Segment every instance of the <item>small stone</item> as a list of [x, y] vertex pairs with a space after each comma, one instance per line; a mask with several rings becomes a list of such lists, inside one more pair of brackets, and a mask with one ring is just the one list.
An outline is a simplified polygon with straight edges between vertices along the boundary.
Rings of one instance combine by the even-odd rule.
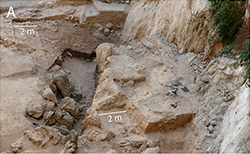
[[209, 82], [209, 78], [207, 77], [202, 77], [201, 81], [205, 83], [208, 83]]
[[206, 134], [205, 137], [215, 139], [216, 137], [216, 135], [212, 134]]
[[126, 2], [126, 4], [130, 4], [130, 1], [128, 0]]
[[128, 138], [127, 138], [129, 142], [130, 142], [133, 147], [138, 147], [138, 149], [141, 145], [146, 143], [146, 141], [143, 137], [136, 135], [137, 136], [132, 136]]
[[115, 150], [111, 148], [106, 152], [107, 154], [112, 153], [117, 153], [116, 150]]
[[112, 29], [113, 28], [113, 24], [111, 23], [107, 23], [106, 26], [108, 29]]
[[204, 122], [203, 122], [206, 127], [208, 127], [210, 125], [210, 121], [209, 123], [207, 119], [204, 119]]
[[43, 98], [53, 102], [57, 104], [58, 103], [57, 99], [55, 95], [51, 89], [49, 85], [48, 85], [46, 86], [45, 87], [43, 91], [42, 89], [42, 96]]
[[223, 97], [222, 100], [226, 102], [228, 101], [226, 97]]
[[132, 128], [130, 131], [130, 133], [134, 134], [138, 134], [138, 132], [136, 128]]
[[102, 30], [103, 32], [103, 27], [99, 27], [99, 29], [98, 27], [96, 31], [100, 33]]
[[132, 50], [134, 48], [130, 45], [128, 45], [127, 48], [128, 50]]
[[[70, 9], [69, 12], [69, 14], [72, 14], [76, 12], [76, 10], [74, 9]], [[78, 24], [77, 22], [76, 24]]]
[[208, 129], [209, 133], [213, 133], [214, 129], [215, 128], [211, 125], [209, 125]]
[[55, 124], [56, 120], [56, 116], [54, 111], [46, 111], [44, 114], [43, 119], [46, 125], [51, 125]]
[[175, 85], [174, 84], [173, 89], [177, 90], [179, 88], [177, 87], [179, 86]]
[[62, 135], [69, 135], [69, 131], [66, 126], [63, 125], [59, 127], [54, 127], [57, 128]]
[[97, 32], [101, 33], [99, 32], [103, 31], [103, 29], [104, 29], [102, 25], [98, 23], [97, 23], [95, 24], [94, 25], [94, 26], [96, 30], [96, 32]]
[[117, 135], [112, 132], [113, 131], [108, 131], [106, 136], [106, 140], [109, 141]]
[[107, 36], [110, 34], [110, 30], [107, 28], [105, 28], [104, 31], [104, 35]]
[[11, 145], [12, 150], [15, 154], [16, 153], [20, 150], [22, 149], [23, 145], [24, 144], [20, 141], [18, 141], [12, 144]]
[[233, 100], [231, 99], [235, 99], [234, 98], [233, 94], [229, 94], [227, 98], [228, 101]]
[[142, 144], [138, 151], [141, 152], [147, 149], [147, 145], [146, 144]]
[[40, 2], [39, 5], [40, 7], [44, 7], [46, 3], [47, 2], [42, 1], [44, 2]]
[[157, 147], [152, 148], [148, 148], [141, 153], [144, 153], [148, 154], [151, 153], [159, 153], [160, 149], [158, 145]]
[[71, 59], [73, 57], [71, 53], [69, 52], [67, 52], [67, 54]]
[[111, 3], [113, 1], [111, 0], [106, 0], [107, 3]]
[[211, 123], [212, 126], [216, 126], [217, 125], [216, 121], [213, 120]]
[[124, 143], [122, 145], [120, 141], [120, 147], [130, 146], [131, 144], [127, 141]]
[[53, 7], [53, 2], [47, 2], [45, 5], [46, 7], [51, 8]]
[[133, 80], [129, 80], [126, 84], [127, 86], [132, 87], [134, 86], [135, 82]]
[[146, 144], [148, 148], [149, 147], [155, 147], [154, 143], [150, 140], [148, 140]]
[[125, 144], [129, 142], [126, 140], [122, 140], [118, 143], [121, 144]]
[[45, 103], [41, 101], [37, 101], [39, 102], [33, 102], [29, 103], [26, 109], [29, 116], [30, 115], [32, 117], [39, 119], [37, 118], [41, 117], [45, 110]]

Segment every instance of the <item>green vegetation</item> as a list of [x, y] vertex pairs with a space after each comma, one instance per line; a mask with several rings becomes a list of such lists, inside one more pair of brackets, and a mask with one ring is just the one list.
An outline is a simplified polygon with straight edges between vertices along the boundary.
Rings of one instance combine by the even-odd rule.
[[238, 62], [235, 64], [241, 66], [245, 66], [249, 69], [248, 70], [245, 76], [243, 77], [249, 80], [248, 81], [246, 84], [249, 88], [250, 86], [250, 39], [249, 39], [245, 41], [245, 44], [243, 50], [239, 50], [237, 54], [240, 56], [240, 62]]
[[[214, 16], [213, 20], [213, 24], [217, 26], [215, 30], [216, 34], [209, 36], [207, 41], [209, 45], [210, 43], [214, 37], [218, 37], [218, 36], [222, 38], [223, 48], [220, 52], [219, 55], [225, 54], [229, 55], [234, 46], [235, 38], [236, 40], [236, 35], [243, 22], [244, 9], [240, 9], [239, 4], [241, 4], [246, 0], [237, 0], [239, 1], [231, 0], [207, 0], [211, 2], [209, 12], [211, 12]], [[245, 66], [249, 69], [244, 77], [249, 80], [246, 84], [249, 88], [250, 86], [250, 41], [248, 38], [245, 43], [244, 48], [243, 50], [239, 50], [237, 54], [239, 55], [240, 61], [234, 64], [235, 65], [241, 66]]]
[[[238, 2], [232, 2], [232, 0], [209, 0], [207, 1], [211, 1], [211, 5], [209, 11], [210, 12], [214, 14], [213, 23], [215, 26], [216, 24], [216, 32], [221, 38], [222, 36], [222, 42], [224, 46], [226, 46], [234, 43], [235, 39], [235, 34], [237, 33], [243, 22], [242, 18], [244, 13], [245, 12], [238, 8]], [[241, 2], [243, 1], [238, 1]]]

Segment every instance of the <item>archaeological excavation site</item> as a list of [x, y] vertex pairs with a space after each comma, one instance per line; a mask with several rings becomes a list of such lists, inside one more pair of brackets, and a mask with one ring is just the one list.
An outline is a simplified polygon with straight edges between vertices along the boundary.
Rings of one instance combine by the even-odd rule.
[[250, 0], [244, 0], [234, 1], [230, 0], [0, 0], [0, 153], [35, 153], [144, 153], [250, 153]]

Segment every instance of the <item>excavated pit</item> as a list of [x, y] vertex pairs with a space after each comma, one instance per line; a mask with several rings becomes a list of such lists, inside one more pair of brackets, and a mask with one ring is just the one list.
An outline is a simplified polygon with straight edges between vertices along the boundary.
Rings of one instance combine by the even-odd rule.
[[[34, 29], [36, 33], [34, 35], [23, 38], [20, 34], [20, 30], [14, 27], [15, 38], [18, 50], [26, 50], [27, 46], [31, 51], [33, 56], [37, 56], [37, 53], [43, 50], [45, 56], [37, 60], [42, 64], [42, 67], [38, 67], [37, 69], [44, 72], [45, 76], [64, 74], [69, 80], [70, 86], [72, 87], [70, 97], [75, 100], [80, 111], [78, 118], [73, 117], [73, 125], [69, 127], [59, 123], [57, 120], [49, 124], [45, 122], [44, 117], [47, 111], [48, 105], [45, 104], [45, 112], [39, 117], [34, 117], [30, 112], [29, 116], [27, 109], [25, 117], [32, 123], [35, 128], [44, 125], [48, 125], [58, 129], [63, 135], [68, 135], [70, 130], [75, 129], [80, 135], [83, 133], [82, 122], [87, 115], [86, 111], [91, 105], [97, 85], [97, 67], [94, 61], [96, 55], [95, 50], [100, 43], [109, 42], [118, 45], [120, 42], [119, 36], [110, 34], [109, 36], [104, 36], [101, 31], [99, 34], [96, 32], [87, 30], [89, 27], [80, 27], [77, 23], [61, 20], [37, 20], [17, 19], [19, 18], [11, 20], [13, 25], [39, 25], [39, 28]], [[61, 102], [64, 97], [60, 89], [56, 85], [55, 94], [58, 103], [55, 103], [52, 117], [57, 118], [57, 113], [62, 111], [61, 106]], [[47, 83], [43, 83], [40, 89], [44, 89]], [[42, 47], [39, 49], [34, 46]], [[26, 108], [32, 108], [30, 105]], [[18, 45], [22, 43], [24, 45]]]
[[[1, 32], [0, 38], [1, 80], [1, 107], [0, 132], [1, 140], [0, 152], [29, 153], [104, 153], [162, 153], [166, 152], [177, 153], [187, 152], [192, 153], [208, 152], [212, 153], [229, 152], [229, 148], [238, 149], [248, 143], [249, 138], [240, 138], [248, 133], [249, 120], [242, 122], [243, 114], [248, 114], [248, 108], [243, 109], [242, 104], [248, 107], [249, 98], [249, 90], [244, 90], [243, 82], [244, 69], [230, 70], [229, 66], [232, 59], [215, 57], [212, 61], [204, 60], [211, 54], [203, 49], [206, 38], [212, 30], [212, 23], [204, 18], [208, 16], [202, 11], [192, 14], [198, 3], [187, 3], [171, 1], [90, 0], [75, 1], [71, 2], [59, 0], [51, 2], [46, 0], [42, 2], [32, 1], [27, 5], [17, 3], [13, 4], [17, 18], [7, 19], [5, 14], [8, 10], [7, 3], [1, 2], [0, 10]], [[192, 15], [196, 20], [189, 20], [189, 8]], [[230, 135], [238, 133], [237, 141]], [[207, 23], [200, 25], [195, 23], [207, 21]], [[187, 16], [183, 16], [183, 12], [187, 12]], [[204, 36], [204, 40], [196, 37]], [[25, 28], [21, 26], [32, 26]]]
[[[55, 2], [52, 9], [46, 5], [50, 2], [45, 2], [45, 7], [37, 2], [31, 3], [32, 7], [28, 9], [19, 3], [13, 4], [17, 18], [13, 18], [7, 19], [5, 14], [8, 10], [7, 4], [1, 2], [1, 17], [1, 29], [0, 44], [2, 44], [4, 49], [10, 49], [30, 58], [24, 62], [24, 66], [17, 64], [18, 68], [16, 68], [17, 73], [11, 74], [12, 72], [2, 77], [8, 81], [20, 77], [26, 79], [30, 74], [36, 81], [33, 86], [29, 85], [35, 89], [33, 98], [28, 97], [24, 107], [24, 111], [16, 121], [20, 122], [20, 119], [27, 119], [28, 124], [21, 128], [20, 132], [45, 125], [53, 127], [57, 129], [64, 135], [68, 135], [70, 130], [75, 129], [80, 136], [83, 133], [82, 122], [87, 115], [86, 111], [91, 105], [97, 85], [97, 79], [96, 64], [94, 63], [96, 47], [105, 42], [112, 43], [119, 46], [121, 43], [120, 39], [122, 27], [125, 21], [127, 14], [125, 10], [130, 5], [123, 5], [113, 4], [119, 6], [114, 10], [102, 10], [102, 5], [108, 5], [96, 2], [87, 4], [89, 6], [84, 6], [86, 3], [78, 5], [71, 5], [66, 9], [64, 2]], [[79, 114], [77, 119], [70, 110], [62, 112], [62, 101], [66, 98], [61, 88], [55, 83], [55, 79], [51, 82], [44, 82], [44, 75], [49, 80], [54, 76], [63, 75], [69, 80], [69, 84], [72, 88], [69, 95], [70, 99], [65, 102], [74, 100], [79, 108]], [[11, 138], [9, 137], [13, 130], [6, 127], [4, 129], [8, 130], [9, 134], [7, 133], [1, 134], [1, 141], [6, 140], [0, 147], [1, 151], [11, 150], [10, 144], [20, 137], [22, 133], [18, 133]], [[84, 10], [88, 12], [93, 7], [100, 13], [95, 16], [88, 16], [87, 22], [92, 18], [101, 19], [102, 17], [102, 22], [87, 24], [82, 22], [82, 13]], [[115, 14], [115, 17], [107, 17], [103, 18], [103, 11], [109, 15]], [[69, 123], [74, 123], [69, 125], [64, 120], [64, 115], [70, 119]], [[47, 97], [42, 96], [43, 89], [53, 93], [46, 93]], [[110, 19], [117, 21], [119, 17], [119, 23], [110, 24]], [[31, 28], [24, 28], [18, 26], [31, 26]], [[104, 29], [108, 29], [109, 33], [104, 33]], [[58, 123], [58, 114], [61, 119]], [[14, 69], [16, 65], [11, 64]], [[28, 64], [29, 61], [33, 65]], [[57, 7], [60, 9], [53, 9]]]
[[[86, 116], [86, 111], [91, 105], [94, 95], [96, 87], [96, 65], [94, 61], [96, 56], [95, 52], [89, 54], [75, 51], [67, 47], [58, 58], [54, 62], [47, 71], [53, 73], [48, 73], [53, 75], [62, 73], [63, 72], [69, 80], [72, 87], [70, 98], [73, 98], [76, 102], [80, 110], [79, 118], [74, 118], [74, 123], [72, 128], [68, 129], [61, 124], [57, 122], [49, 125], [58, 129], [64, 135], [68, 135], [70, 130], [75, 129], [80, 135], [82, 132], [82, 125], [81, 127], [82, 122]], [[62, 107], [61, 102], [64, 97], [60, 89], [56, 86], [56, 92], [55, 96], [56, 96], [58, 102], [55, 106], [55, 114], [61, 111], [60, 107]], [[43, 125], [47, 125], [43, 119], [43, 115], [38, 118], [34, 118], [27, 113], [26, 118], [28, 118], [33, 125], [37, 127]]]

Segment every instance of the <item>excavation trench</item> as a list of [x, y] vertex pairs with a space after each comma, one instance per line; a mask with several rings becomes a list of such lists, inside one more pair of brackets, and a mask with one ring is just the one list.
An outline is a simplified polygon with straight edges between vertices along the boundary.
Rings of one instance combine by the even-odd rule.
[[[56, 86], [55, 93], [58, 103], [54, 103], [56, 104], [53, 111], [55, 116], [51, 116], [50, 119], [51, 120], [55, 119], [55, 122], [50, 123], [46, 123], [45, 118], [46, 110], [41, 117], [35, 118], [29, 115], [28, 112], [26, 118], [28, 118], [34, 126], [49, 125], [56, 128], [64, 135], [68, 135], [70, 130], [74, 129], [80, 134], [83, 132], [82, 127], [82, 122], [86, 116], [86, 111], [91, 105], [94, 95], [96, 87], [96, 64], [94, 61], [95, 57], [95, 53], [88, 54], [75, 51], [67, 47], [63, 52], [55, 61], [48, 70], [48, 72], [53, 72], [48, 74], [49, 75], [57, 76], [59, 74], [64, 74], [69, 81], [70, 87], [72, 88], [70, 94], [70, 98], [74, 99], [76, 105], [79, 110], [79, 117], [73, 117], [75, 111], [67, 112], [67, 114], [62, 116], [72, 117], [74, 122], [72, 127], [66, 126], [63, 124], [69, 122], [66, 117], [65, 119], [58, 121], [58, 115], [64, 109], [62, 103], [63, 99], [66, 98], [60, 88], [60, 87]], [[72, 103], [70, 103], [68, 109], [71, 105], [72, 108]], [[59, 58], [61, 60], [59, 63]]]
[[[30, 87], [37, 88], [34, 95], [25, 106], [26, 111], [24, 115], [28, 122], [30, 128], [36, 128], [44, 125], [53, 127], [57, 129], [64, 135], [68, 135], [72, 129], [77, 131], [79, 136], [83, 133], [82, 122], [87, 116], [87, 109], [91, 106], [97, 85], [97, 66], [94, 60], [96, 56], [95, 51], [98, 46], [103, 43], [112, 43], [117, 46], [121, 44], [120, 39], [122, 27], [124, 24], [130, 5], [124, 4], [116, 8], [112, 7], [107, 7], [111, 10], [103, 10], [103, 5], [111, 5], [97, 1], [90, 5], [95, 5], [96, 12], [100, 12], [94, 16], [88, 13], [92, 11], [92, 7], [86, 7], [86, 22], [82, 24], [80, 15], [79, 20], [75, 20], [76, 18], [65, 19], [74, 16], [71, 14], [57, 15], [58, 12], [54, 12], [50, 15], [46, 11], [51, 9], [44, 8], [40, 8], [32, 10], [19, 10], [15, 10], [18, 17], [4, 22], [2, 29], [4, 29], [0, 39], [6, 48], [13, 48], [17, 51], [28, 56], [34, 64], [35, 72], [26, 72], [34, 78], [34, 85], [29, 83]], [[17, 136], [5, 143], [7, 146], [14, 142], [20, 136]], [[43, 91], [48, 92], [46, 98], [42, 95]], [[31, 28], [18, 28], [23, 26], [31, 26]], [[108, 29], [108, 35], [103, 32]], [[70, 88], [70, 94], [65, 94]], [[69, 106], [63, 107], [64, 103]], [[83, 11], [81, 7], [79, 11]], [[39, 78], [43, 79], [41, 82]], [[5, 148], [0, 150], [7, 150]], [[75, 115], [78, 111], [79, 113]]]
[[[48, 125], [57, 128], [63, 135], [67, 135], [74, 128], [80, 135], [83, 131], [82, 126], [82, 122], [87, 115], [86, 111], [91, 105], [97, 85], [97, 73], [96, 71], [97, 67], [94, 61], [96, 56], [95, 51], [99, 44], [106, 42], [113, 43], [117, 45], [120, 44], [119, 36], [110, 34], [109, 36], [104, 36], [101, 31], [97, 36], [96, 32], [87, 30], [87, 28], [83, 28], [74, 23], [61, 20], [54, 20], [52, 21], [48, 20], [42, 21], [38, 20], [28, 21], [12, 21], [14, 25], [23, 24], [30, 24], [39, 25], [38, 28], [34, 29], [35, 32], [33, 36], [21, 36], [20, 30], [17, 28], [14, 29], [15, 33], [15, 37], [19, 44], [23, 44], [31, 48], [34, 56], [35, 57], [41, 57], [38, 61], [40, 64], [39, 68], [49, 81], [48, 76], [55, 76], [59, 74], [64, 74], [69, 81], [69, 85], [71, 88], [70, 98], [74, 99], [79, 110], [79, 116], [75, 117], [72, 115], [74, 111], [70, 111], [73, 103], [68, 103], [68, 111], [61, 113], [61, 111], [65, 109], [62, 106], [62, 101], [65, 97], [59, 87], [55, 83], [50, 84], [46, 82], [41, 88], [41, 92], [48, 84], [54, 93], [58, 102], [54, 107], [51, 107], [51, 99], [49, 103], [45, 103], [44, 107], [34, 106], [36, 107], [29, 106], [30, 114], [27, 113], [25, 117], [36, 127], [43, 125]], [[31, 114], [38, 112], [40, 108], [45, 108], [45, 110], [41, 116], [35, 117]], [[58, 121], [58, 113], [61, 118], [61, 122]], [[28, 50], [26, 48], [18, 47], [21, 50]], [[72, 126], [66, 125], [73, 122]], [[40, 56], [44, 51], [44, 55]]]
[[71, 82], [74, 88], [74, 91], [76, 91], [82, 95], [82, 99], [80, 98], [79, 97], [77, 101], [81, 110], [79, 119], [78, 120], [75, 124], [75, 128], [78, 132], [82, 133], [82, 125], [81, 127], [82, 122], [87, 115], [86, 111], [91, 105], [94, 95], [96, 87], [96, 65], [94, 61], [93, 61], [95, 57], [95, 53], [89, 54], [84, 54], [79, 52], [71, 51], [73, 57], [71, 58], [67, 56], [62, 64], [62, 70], [68, 73], [68, 75], [67, 75]]

